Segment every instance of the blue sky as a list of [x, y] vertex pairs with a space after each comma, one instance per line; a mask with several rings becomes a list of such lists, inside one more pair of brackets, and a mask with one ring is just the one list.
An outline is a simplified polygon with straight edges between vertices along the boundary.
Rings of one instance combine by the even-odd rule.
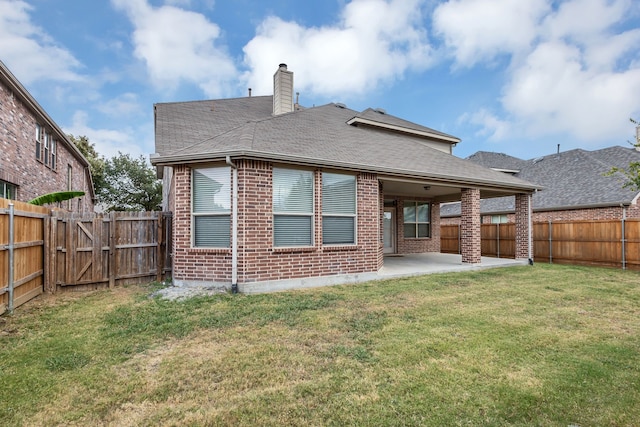
[[246, 96], [250, 86], [254, 95], [271, 95], [272, 77], [279, 63], [287, 63], [303, 107], [341, 101], [354, 110], [381, 107], [391, 114], [462, 138], [453, 154], [463, 158], [480, 150], [501, 152], [527, 159], [551, 153], [577, 148], [592, 149], [624, 144], [635, 135], [629, 117], [640, 118], [640, 3], [636, 0], [304, 0], [0, 0], [0, 58], [67, 134], [86, 135], [102, 155], [113, 156], [119, 151], [146, 156], [154, 152], [153, 103]]

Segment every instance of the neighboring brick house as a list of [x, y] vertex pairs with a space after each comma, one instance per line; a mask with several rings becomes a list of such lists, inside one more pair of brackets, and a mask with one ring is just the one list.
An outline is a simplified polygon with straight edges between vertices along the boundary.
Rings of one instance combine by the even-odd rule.
[[[533, 221], [540, 222], [574, 220], [604, 220], [628, 218], [640, 218], [640, 192], [623, 187], [626, 178], [620, 173], [609, 176], [604, 175], [614, 167], [627, 168], [630, 162], [640, 162], [640, 151], [619, 146], [615, 146], [592, 151], [577, 149], [527, 160], [520, 159], [501, 153], [477, 152], [467, 159], [478, 164], [540, 185], [543, 189], [533, 194]], [[513, 196], [481, 200], [482, 223], [514, 222], [515, 217], [514, 212], [515, 202]], [[460, 203], [448, 203], [441, 205], [441, 224], [460, 224]]]
[[392, 116], [380, 109], [359, 112], [335, 103], [305, 109], [293, 101], [293, 75], [282, 63], [274, 75], [274, 95], [218, 100], [155, 104], [156, 153], [151, 156], [151, 163], [157, 167], [165, 188], [164, 209], [173, 211], [173, 280], [177, 285], [200, 284], [229, 287], [244, 293], [359, 281], [375, 275], [383, 265], [385, 252], [399, 254], [440, 251], [440, 201], [463, 200], [466, 243], [461, 260], [466, 263], [480, 263], [480, 198], [515, 194], [523, 208], [517, 219], [523, 227], [518, 237], [518, 259], [530, 256], [529, 216], [530, 196], [537, 186], [455, 157], [451, 153], [453, 144], [460, 142], [458, 138]]
[[38, 196], [54, 192], [72, 190], [85, 192], [84, 196], [60, 203], [60, 207], [76, 212], [94, 212], [94, 192], [88, 162], [65, 134], [0, 60], [0, 197], [26, 202]]

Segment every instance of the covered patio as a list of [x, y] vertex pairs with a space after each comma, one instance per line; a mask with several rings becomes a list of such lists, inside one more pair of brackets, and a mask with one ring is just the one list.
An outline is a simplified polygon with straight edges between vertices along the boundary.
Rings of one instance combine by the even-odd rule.
[[384, 265], [377, 273], [377, 279], [387, 279], [414, 276], [437, 273], [457, 272], [461, 272], [493, 268], [527, 265], [528, 259], [515, 259], [486, 257], [482, 257], [480, 263], [476, 264], [464, 263], [461, 255], [457, 254], [433, 253], [419, 253], [417, 254], [391, 255], [384, 256]]

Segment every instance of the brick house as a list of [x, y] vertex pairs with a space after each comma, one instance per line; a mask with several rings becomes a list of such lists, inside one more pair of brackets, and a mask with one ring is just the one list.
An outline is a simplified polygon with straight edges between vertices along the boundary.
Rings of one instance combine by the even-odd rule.
[[[533, 194], [533, 221], [537, 222], [581, 220], [618, 220], [624, 218], [640, 218], [640, 192], [623, 187], [625, 180], [624, 176], [618, 173], [612, 176], [604, 176], [612, 167], [625, 168], [632, 162], [640, 162], [640, 150], [618, 146], [614, 146], [598, 150], [590, 151], [577, 149], [528, 160], [524, 160], [501, 153], [487, 152], [478, 152], [468, 157], [470, 161], [506, 174], [539, 184], [543, 189]], [[481, 209], [482, 223], [496, 223], [515, 222], [515, 200], [512, 196], [481, 200]], [[461, 208], [459, 203], [446, 203], [441, 206], [441, 223], [446, 224], [459, 224], [461, 216]]]
[[62, 203], [61, 207], [76, 212], [94, 212], [94, 191], [88, 162], [66, 135], [3, 63], [0, 62], [0, 197], [26, 202], [40, 195], [66, 190], [84, 191], [86, 195]]
[[527, 259], [530, 253], [529, 225], [530, 197], [536, 186], [451, 155], [452, 145], [461, 141], [456, 137], [395, 117], [378, 108], [358, 112], [336, 103], [303, 109], [293, 98], [293, 73], [282, 63], [274, 75], [274, 95], [229, 99], [155, 104], [156, 153], [151, 156], [151, 163], [156, 166], [164, 186], [164, 210], [173, 211], [173, 280], [176, 285], [202, 284], [227, 287], [246, 293], [367, 280], [383, 266], [385, 254], [440, 252], [440, 201], [463, 200], [465, 243], [461, 262], [480, 263], [480, 198], [515, 194], [519, 208], [517, 221], [521, 225], [518, 243], [518, 258]]

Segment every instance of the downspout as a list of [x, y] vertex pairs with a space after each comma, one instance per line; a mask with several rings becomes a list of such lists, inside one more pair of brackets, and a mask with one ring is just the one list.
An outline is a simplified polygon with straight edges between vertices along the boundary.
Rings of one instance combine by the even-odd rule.
[[230, 156], [226, 156], [226, 163], [233, 169], [232, 202], [232, 285], [231, 290], [234, 294], [238, 293], [238, 286], [237, 282], [238, 270], [238, 172], [237, 167], [231, 160]]
[[533, 226], [532, 213], [533, 213], [532, 208], [532, 193], [528, 193], [528, 259], [529, 265], [533, 265], [534, 262], [533, 257], [533, 241], [532, 230]]

